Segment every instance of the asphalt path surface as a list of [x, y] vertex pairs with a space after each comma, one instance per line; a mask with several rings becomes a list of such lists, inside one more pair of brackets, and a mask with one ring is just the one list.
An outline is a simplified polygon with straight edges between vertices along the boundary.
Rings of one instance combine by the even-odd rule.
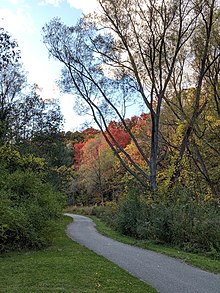
[[179, 260], [157, 253], [118, 242], [102, 235], [98, 233], [93, 222], [90, 218], [78, 215], [70, 214], [64, 214], [73, 218], [74, 222], [68, 225], [66, 231], [68, 236], [75, 241], [85, 246], [100, 255], [115, 263], [126, 270], [133, 275], [146, 282], [156, 289], [161, 293], [220, 293], [220, 275], [213, 274], [190, 266]]

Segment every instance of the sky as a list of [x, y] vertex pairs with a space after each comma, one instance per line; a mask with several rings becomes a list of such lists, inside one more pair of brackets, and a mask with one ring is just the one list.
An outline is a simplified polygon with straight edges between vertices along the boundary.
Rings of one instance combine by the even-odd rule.
[[81, 128], [80, 127], [87, 117], [77, 116], [73, 109], [74, 103], [74, 97], [72, 96], [60, 94], [55, 81], [59, 79], [61, 69], [61, 65], [57, 61], [48, 58], [48, 52], [42, 40], [42, 27], [48, 22], [55, 17], [60, 17], [63, 22], [68, 25], [74, 25], [83, 13], [89, 13], [96, 9], [97, 5], [96, 0], [0, 0], [0, 27], [2, 27], [10, 33], [13, 38], [17, 40], [21, 53], [22, 62], [24, 63], [25, 68], [28, 72], [28, 82], [38, 84], [42, 91], [41, 95], [45, 98], [59, 98], [61, 109], [65, 119], [65, 131], [74, 131]]

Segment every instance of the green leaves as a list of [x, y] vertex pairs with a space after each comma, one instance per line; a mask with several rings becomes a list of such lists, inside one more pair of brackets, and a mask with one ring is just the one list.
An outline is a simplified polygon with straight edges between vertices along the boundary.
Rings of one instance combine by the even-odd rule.
[[46, 165], [45, 160], [39, 157], [35, 157], [33, 154], [29, 154], [25, 156], [22, 156], [20, 152], [14, 148], [9, 144], [5, 144], [0, 147], [0, 165], [4, 166], [11, 171], [22, 170], [31, 170], [39, 173], [45, 171], [46, 169]]
[[38, 248], [45, 245], [50, 241], [51, 241], [49, 232], [53, 230], [56, 220], [60, 217], [63, 204], [63, 195], [57, 192], [48, 184], [43, 182], [40, 176], [32, 172], [18, 170], [9, 174], [8, 170], [2, 169], [0, 173], [0, 207], [1, 211], [0, 220], [1, 225], [0, 230], [0, 241], [2, 244], [0, 251], [0, 253], [10, 250], [14, 250], [34, 247]]

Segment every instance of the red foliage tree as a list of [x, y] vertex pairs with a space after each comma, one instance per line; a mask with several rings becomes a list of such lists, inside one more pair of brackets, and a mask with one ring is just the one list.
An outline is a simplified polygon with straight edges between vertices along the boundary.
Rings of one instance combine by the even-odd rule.
[[[131, 139], [129, 135], [125, 130], [121, 124], [116, 122], [117, 121], [111, 121], [108, 127], [109, 130], [112, 135], [119, 145], [123, 148], [124, 148], [130, 143]], [[113, 145], [115, 145], [114, 141], [111, 140]]]
[[95, 136], [96, 135], [100, 133], [100, 131], [96, 129], [93, 128], [93, 127], [89, 127], [91, 128], [88, 128], [82, 131], [83, 137], [84, 135], [84, 140], [87, 140], [89, 138], [94, 138]]
[[82, 148], [84, 147], [85, 143], [86, 142], [81, 142], [74, 144], [74, 168], [78, 169], [81, 161], [82, 155]]

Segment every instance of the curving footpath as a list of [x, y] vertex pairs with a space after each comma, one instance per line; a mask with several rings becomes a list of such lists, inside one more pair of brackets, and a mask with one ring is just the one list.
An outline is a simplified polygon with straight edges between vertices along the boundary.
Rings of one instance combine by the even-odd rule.
[[220, 275], [216, 275], [190, 266], [176, 259], [160, 254], [118, 242], [102, 235], [97, 232], [95, 228], [95, 225], [90, 218], [78, 215], [70, 214], [64, 214], [73, 218], [74, 222], [68, 225], [66, 230], [67, 234], [70, 238], [92, 250], [98, 254], [103, 256], [125, 269], [133, 275], [146, 282], [156, 289], [161, 293], [220, 293]]

